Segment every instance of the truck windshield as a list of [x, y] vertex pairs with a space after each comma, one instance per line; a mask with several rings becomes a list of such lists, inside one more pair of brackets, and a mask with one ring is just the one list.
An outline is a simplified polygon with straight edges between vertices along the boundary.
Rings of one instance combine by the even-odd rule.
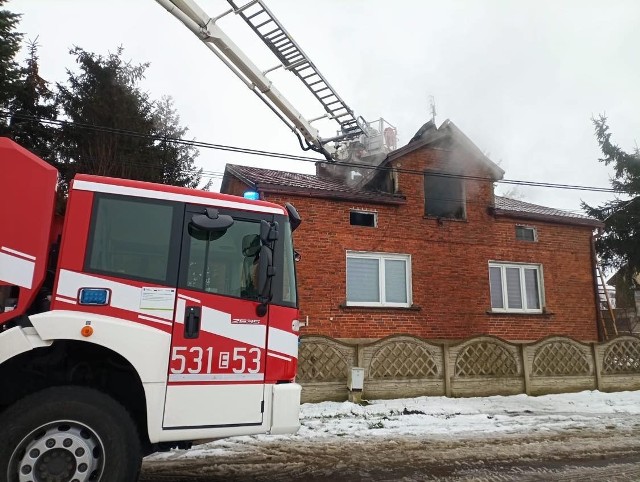
[[[234, 216], [234, 224], [223, 233], [208, 233], [199, 229], [189, 222], [189, 215], [185, 221], [187, 234], [183, 248], [183, 267], [181, 271], [180, 287], [204, 292], [258, 301], [257, 272], [260, 248], [260, 217], [248, 218]], [[292, 239], [290, 225], [287, 218], [283, 216], [277, 216], [280, 227], [278, 240], [275, 244], [274, 260], [275, 276], [272, 282], [272, 304], [297, 307], [296, 283]]]

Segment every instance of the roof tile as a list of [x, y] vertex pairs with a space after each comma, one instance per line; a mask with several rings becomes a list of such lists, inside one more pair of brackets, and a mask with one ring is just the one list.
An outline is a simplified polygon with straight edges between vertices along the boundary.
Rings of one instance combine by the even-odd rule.
[[322, 191], [334, 193], [342, 193], [346, 197], [355, 197], [360, 198], [367, 197], [379, 199], [404, 199], [403, 197], [383, 192], [350, 187], [340, 180], [320, 177], [312, 174], [305, 174], [244, 166], [232, 164], [227, 164], [227, 170], [232, 174], [252, 185], [258, 187], [266, 185], [287, 188], [295, 188], [303, 190]]
[[495, 207], [498, 214], [522, 215], [532, 217], [564, 218], [568, 222], [576, 222], [583, 224], [599, 225], [601, 222], [596, 219], [580, 214], [534, 204], [509, 198], [499, 196], [495, 196]]

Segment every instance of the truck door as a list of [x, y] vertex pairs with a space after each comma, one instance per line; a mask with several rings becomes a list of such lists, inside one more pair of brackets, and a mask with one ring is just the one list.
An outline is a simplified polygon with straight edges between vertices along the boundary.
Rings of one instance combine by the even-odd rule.
[[178, 289], [172, 336], [172, 341], [163, 426], [167, 428], [187, 428], [262, 424], [268, 315], [258, 316], [255, 309], [258, 305], [254, 274], [260, 243], [260, 219], [272, 221], [272, 215], [257, 214], [219, 210], [219, 215], [230, 215], [234, 222], [227, 230], [208, 232], [197, 228], [192, 221], [193, 216], [202, 215], [204, 209], [200, 206], [187, 206], [184, 220]]

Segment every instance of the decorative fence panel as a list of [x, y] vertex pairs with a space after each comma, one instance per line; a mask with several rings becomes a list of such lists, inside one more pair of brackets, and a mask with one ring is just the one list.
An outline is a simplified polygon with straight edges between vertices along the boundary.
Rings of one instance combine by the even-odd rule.
[[364, 398], [375, 399], [420, 396], [439, 396], [466, 397], [525, 393], [536, 395], [598, 389], [602, 391], [640, 390], [640, 336], [621, 336], [604, 343], [582, 343], [567, 337], [552, 336], [533, 343], [514, 343], [490, 336], [475, 337], [459, 342], [435, 342], [411, 336], [395, 335], [371, 343], [351, 344], [321, 336], [302, 337], [299, 357], [298, 380], [303, 386], [303, 402], [347, 399], [347, 377], [351, 367], [364, 368]]
[[340, 401], [346, 399], [347, 394], [346, 389], [347, 378], [350, 367], [357, 366], [357, 353], [358, 347], [354, 345], [349, 345], [327, 337], [314, 336], [304, 338], [299, 349], [299, 360], [297, 377], [299, 381], [304, 382], [304, 402], [312, 402], [328, 400]]
[[361, 357], [365, 373], [366, 393], [368, 398], [393, 398], [398, 391], [407, 395], [404, 396], [445, 395], [443, 367], [443, 354], [442, 347], [410, 336], [397, 336], [384, 339], [368, 345], [364, 345], [361, 350]]
[[640, 390], [640, 338], [633, 336], [620, 336], [596, 347], [596, 360], [600, 362], [600, 382], [601, 390], [606, 391]]

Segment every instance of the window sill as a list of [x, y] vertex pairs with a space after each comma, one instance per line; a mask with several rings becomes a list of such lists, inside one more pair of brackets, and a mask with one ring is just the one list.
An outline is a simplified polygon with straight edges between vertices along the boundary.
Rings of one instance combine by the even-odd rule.
[[486, 314], [493, 316], [497, 316], [512, 317], [514, 316], [519, 317], [549, 317], [554, 316], [554, 313], [549, 311], [535, 312], [510, 311], [499, 311], [487, 310]]
[[350, 310], [362, 310], [366, 311], [375, 310], [389, 310], [412, 311], [421, 311], [422, 308], [420, 306], [414, 305], [407, 307], [401, 307], [379, 306], [358, 306], [348, 305], [345, 303], [343, 303], [337, 306], [341, 309]]

